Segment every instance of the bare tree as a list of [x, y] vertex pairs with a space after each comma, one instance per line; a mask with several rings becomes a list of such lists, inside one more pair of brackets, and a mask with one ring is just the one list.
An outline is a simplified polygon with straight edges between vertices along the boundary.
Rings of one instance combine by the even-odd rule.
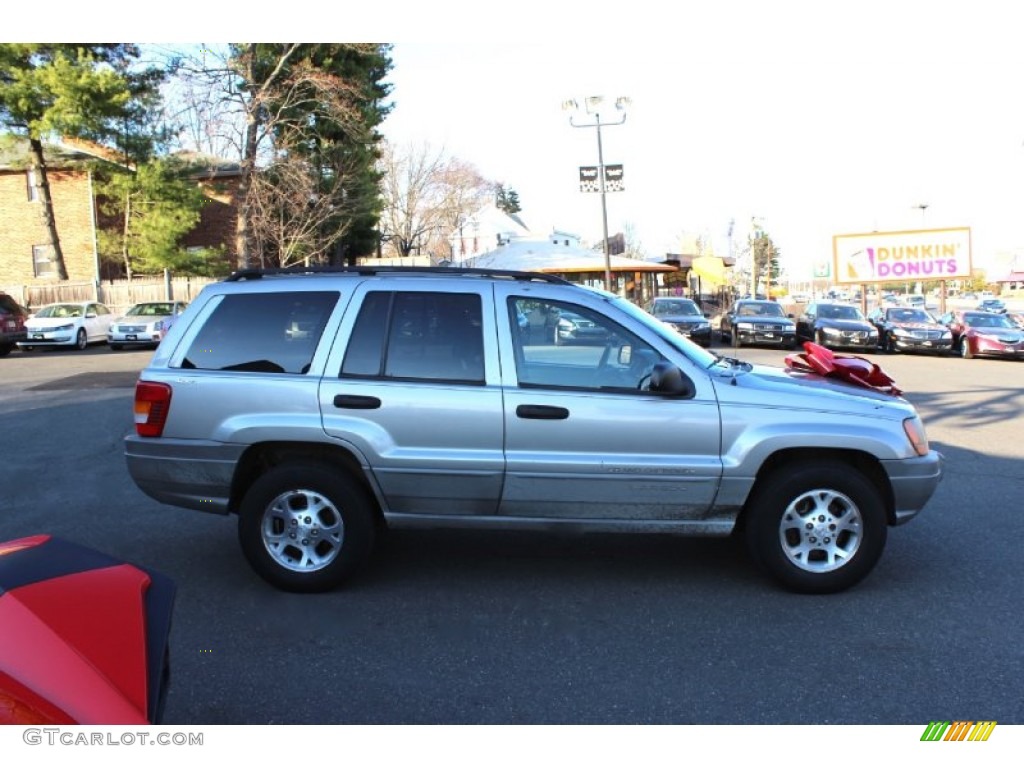
[[381, 163], [384, 179], [383, 189], [384, 207], [381, 223], [382, 234], [391, 252], [403, 257], [423, 248], [450, 256], [454, 255], [449, 240], [494, 194], [494, 183], [486, 181], [474, 166], [458, 159], [449, 157], [443, 149], [435, 149], [426, 144], [418, 146], [410, 144], [400, 148], [387, 143], [383, 149]]
[[[278, 253], [283, 260], [307, 257], [325, 248], [324, 240], [337, 239], [344, 231], [327, 231], [325, 227], [344, 207], [346, 168], [333, 167], [331, 154], [317, 155], [315, 149], [323, 139], [316, 132], [327, 125], [358, 136], [364, 125], [358, 104], [361, 93], [353, 83], [339, 75], [312, 64], [307, 43], [249, 43], [232, 45], [227, 52], [202, 51], [181, 65], [182, 91], [192, 138], [198, 146], [218, 147], [233, 146], [240, 160], [239, 207], [235, 241], [239, 268], [249, 267], [260, 253], [265, 259], [269, 249], [285, 247]], [[301, 257], [296, 254], [301, 235], [308, 238]], [[274, 232], [273, 243], [258, 243], [257, 238]], [[270, 179], [277, 179], [284, 187], [276, 190]], [[315, 228], [319, 231], [316, 241], [308, 240]]]

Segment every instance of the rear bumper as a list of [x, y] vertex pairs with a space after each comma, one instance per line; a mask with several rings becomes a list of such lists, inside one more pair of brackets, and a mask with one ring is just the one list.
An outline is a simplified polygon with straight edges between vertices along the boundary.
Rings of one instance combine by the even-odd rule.
[[229, 512], [230, 492], [235, 469], [246, 446], [202, 441], [142, 438], [136, 435], [128, 435], [125, 439], [125, 456], [129, 473], [136, 485], [150, 497], [162, 503], [202, 511], [225, 514]]

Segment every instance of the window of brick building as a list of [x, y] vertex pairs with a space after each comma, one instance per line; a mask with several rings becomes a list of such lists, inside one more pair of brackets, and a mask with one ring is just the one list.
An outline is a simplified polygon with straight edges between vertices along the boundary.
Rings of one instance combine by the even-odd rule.
[[32, 245], [33, 271], [35, 277], [55, 277], [58, 275], [53, 246], [48, 244], [46, 245]]

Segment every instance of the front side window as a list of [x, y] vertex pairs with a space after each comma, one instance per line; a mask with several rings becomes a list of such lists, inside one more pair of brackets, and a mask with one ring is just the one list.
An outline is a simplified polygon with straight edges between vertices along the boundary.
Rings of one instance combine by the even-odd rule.
[[342, 366], [341, 375], [347, 377], [432, 381], [483, 384], [485, 379], [481, 299], [478, 294], [373, 291], [366, 295], [353, 329]]
[[582, 306], [524, 297], [509, 298], [510, 321], [512, 325], [517, 376], [520, 387], [566, 388], [636, 392], [645, 388], [654, 365], [663, 359], [655, 349], [632, 333], [602, 314]]
[[304, 374], [308, 372], [316, 349], [328, 319], [339, 297], [337, 291], [240, 294], [224, 296], [193, 341], [182, 362], [183, 368], [274, 373]]

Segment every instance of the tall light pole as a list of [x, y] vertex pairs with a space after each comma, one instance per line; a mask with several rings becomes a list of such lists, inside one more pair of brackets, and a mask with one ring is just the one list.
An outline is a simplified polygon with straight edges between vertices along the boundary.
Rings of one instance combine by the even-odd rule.
[[[630, 103], [627, 97], [617, 97], [614, 103], [614, 109], [621, 115], [620, 119], [613, 121], [602, 121], [600, 113], [601, 106], [604, 101], [604, 96], [589, 96], [584, 99], [583, 110], [594, 118], [593, 122], [577, 123], [570, 113], [570, 125], [579, 128], [596, 128], [598, 151], [598, 174], [602, 213], [602, 226], [605, 263], [605, 290], [612, 291], [610, 252], [607, 217], [605, 172], [601, 131], [602, 126], [622, 125], [626, 119], [626, 109]], [[563, 109], [577, 113], [581, 111], [579, 103], [574, 99], [563, 102]]]

